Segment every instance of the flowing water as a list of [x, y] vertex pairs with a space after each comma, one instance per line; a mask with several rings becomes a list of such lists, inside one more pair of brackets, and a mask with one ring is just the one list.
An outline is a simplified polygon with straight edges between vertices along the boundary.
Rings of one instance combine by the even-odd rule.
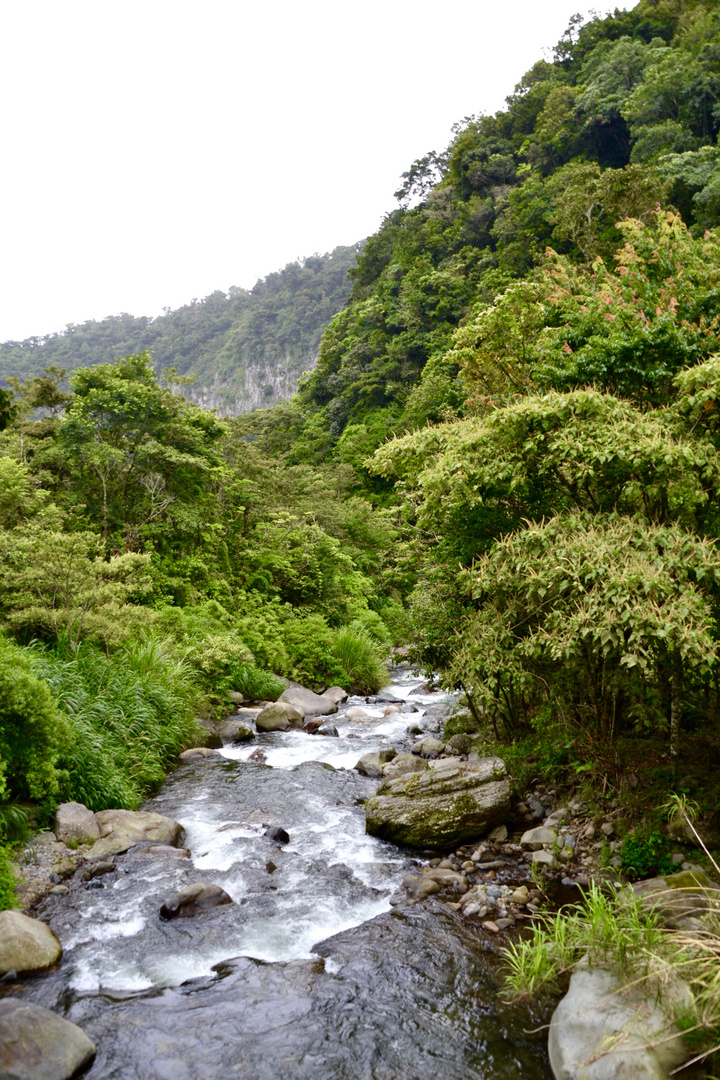
[[[293, 732], [262, 735], [250, 745], [226, 746], [220, 757], [180, 767], [145, 806], [181, 822], [191, 857], [152, 856], [136, 850], [118, 858], [116, 871], [87, 883], [74, 879], [67, 895], [46, 897], [39, 911], [63, 941], [64, 958], [58, 971], [28, 982], [20, 994], [77, 1022], [98, 1045], [98, 1054], [87, 1075], [94, 1080], [213, 1080], [226, 1077], [269, 1078], [281, 1071], [292, 1080], [470, 1080], [548, 1080], [544, 1033], [525, 1034], [543, 1019], [500, 999], [496, 945], [476, 924], [434, 900], [417, 905], [390, 903], [406, 871], [418, 865], [411, 853], [365, 835], [362, 803], [377, 785], [351, 769], [362, 754], [391, 745], [404, 749], [415, 739], [406, 730], [411, 723], [433, 732], [446, 707], [438, 694], [415, 694], [419, 679], [401, 671], [384, 693], [416, 704], [417, 712], [383, 716], [386, 704], [353, 699], [333, 718], [339, 738]], [[199, 880], [221, 885], [235, 902], [192, 918], [162, 921], [158, 909], [176, 890]], [[283, 826], [291, 841], [280, 848], [263, 834], [269, 825]], [[371, 717], [353, 722], [342, 715], [350, 705], [362, 705]], [[266, 763], [248, 760], [261, 747]]]

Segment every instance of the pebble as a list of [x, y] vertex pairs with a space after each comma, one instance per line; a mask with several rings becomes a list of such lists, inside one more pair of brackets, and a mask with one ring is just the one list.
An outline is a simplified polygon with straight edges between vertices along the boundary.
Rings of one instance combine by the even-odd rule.
[[500, 929], [497, 923], [493, 921], [489, 920], [482, 923], [482, 928], [487, 931], [494, 934], [498, 934]]

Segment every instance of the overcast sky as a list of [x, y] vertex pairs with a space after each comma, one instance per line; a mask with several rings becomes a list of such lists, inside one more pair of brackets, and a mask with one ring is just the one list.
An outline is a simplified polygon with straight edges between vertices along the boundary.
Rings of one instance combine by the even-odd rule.
[[231, 285], [250, 287], [256, 279], [296, 258], [351, 243], [375, 231], [393, 202], [401, 173], [420, 155], [448, 144], [453, 123], [472, 113], [496, 111], [524, 71], [558, 40], [578, 6], [577, 0], [413, 0], [333, 0], [7, 0], [0, 7], [3, 56], [0, 78], [2, 113], [0, 341], [62, 330], [66, 324], [123, 312], [151, 315]]

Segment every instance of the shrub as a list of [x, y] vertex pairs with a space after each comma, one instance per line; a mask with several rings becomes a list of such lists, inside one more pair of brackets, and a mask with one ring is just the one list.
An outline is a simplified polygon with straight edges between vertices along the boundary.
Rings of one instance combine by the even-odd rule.
[[16, 881], [13, 870], [9, 849], [0, 843], [0, 910], [5, 910], [17, 906], [16, 887]]
[[673, 869], [669, 842], [661, 834], [659, 829], [655, 829], [645, 835], [630, 835], [625, 838], [620, 853], [622, 868], [625, 874], [633, 880], [671, 873]]
[[353, 622], [350, 626], [342, 627], [336, 631], [332, 647], [333, 653], [342, 669], [346, 672], [351, 687], [362, 693], [373, 693], [388, 683], [388, 672], [382, 658], [382, 648], [361, 625]]

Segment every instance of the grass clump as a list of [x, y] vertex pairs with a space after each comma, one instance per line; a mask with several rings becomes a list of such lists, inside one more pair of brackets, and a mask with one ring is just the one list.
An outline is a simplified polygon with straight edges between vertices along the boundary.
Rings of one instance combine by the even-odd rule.
[[382, 655], [382, 647], [358, 622], [337, 629], [332, 645], [332, 651], [339, 665], [346, 674], [347, 680], [344, 685], [361, 693], [374, 693], [387, 683], [389, 678], [388, 671]]

